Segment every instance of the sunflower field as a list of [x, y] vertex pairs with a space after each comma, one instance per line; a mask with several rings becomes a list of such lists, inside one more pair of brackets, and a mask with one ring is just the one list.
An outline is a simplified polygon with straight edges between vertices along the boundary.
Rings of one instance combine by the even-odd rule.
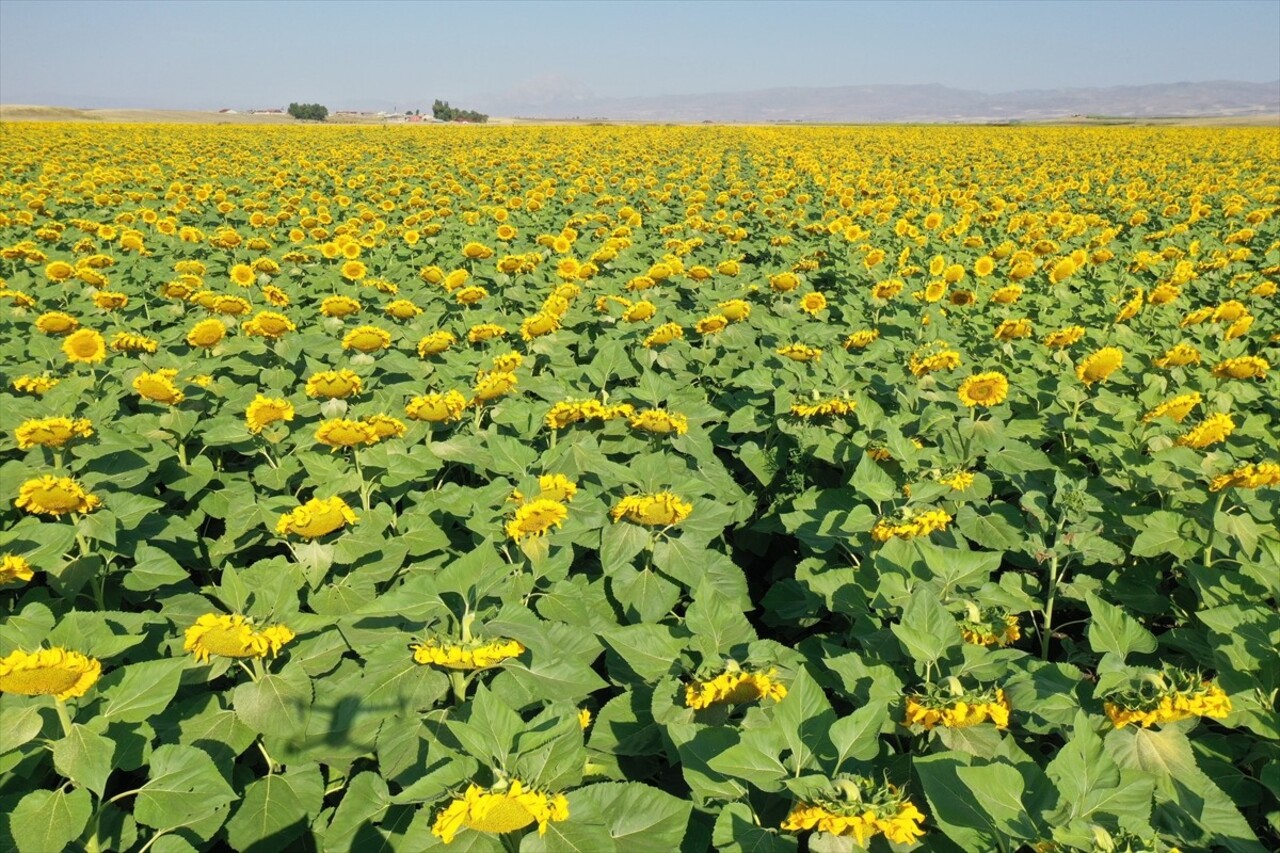
[[815, 851], [1221, 851], [1263, 853], [1280, 845], [1280, 319], [1280, 130], [1147, 128], [293, 127], [7, 124], [0, 134], [0, 848], [22, 851]]

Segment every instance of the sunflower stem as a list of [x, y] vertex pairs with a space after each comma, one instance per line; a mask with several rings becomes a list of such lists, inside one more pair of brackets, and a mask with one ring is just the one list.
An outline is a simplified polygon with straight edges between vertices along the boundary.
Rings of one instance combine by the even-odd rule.
[[1059, 557], [1057, 549], [1065, 523], [1065, 519], [1059, 519], [1055, 533], [1054, 542], [1054, 552], [1051, 558], [1049, 577], [1041, 636], [1041, 647], [1042, 659], [1047, 661], [1049, 657], [1049, 648], [1052, 636], [1052, 627], [1054, 608], [1057, 590], [1060, 579], [1059, 574]]
[[353, 448], [352, 455], [357, 474], [360, 480], [360, 495], [362, 507], [366, 513], [370, 511], [370, 492], [364, 475], [363, 468], [361, 464], [358, 449]]
[[55, 700], [55, 707], [64, 736], [71, 736], [72, 722], [64, 701], [60, 700]]
[[266, 749], [260, 737], [256, 743], [257, 747], [267, 763], [269, 775], [273, 775], [280, 769], [280, 765], [272, 758]]
[[1220, 491], [1212, 511], [1209, 516], [1209, 530], [1208, 541], [1205, 548], [1204, 555], [1204, 566], [1207, 568], [1212, 565], [1212, 557], [1216, 534], [1216, 517], [1222, 509], [1224, 505], [1228, 490], [1224, 488]]

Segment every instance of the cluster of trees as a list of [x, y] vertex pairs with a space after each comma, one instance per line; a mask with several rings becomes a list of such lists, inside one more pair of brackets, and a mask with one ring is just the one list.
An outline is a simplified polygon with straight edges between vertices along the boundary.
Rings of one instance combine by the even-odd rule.
[[479, 123], [487, 122], [488, 115], [471, 110], [463, 110], [452, 107], [447, 102], [436, 99], [432, 107], [432, 114], [434, 118], [443, 121], [467, 121]]
[[320, 104], [308, 104], [290, 103], [287, 110], [288, 114], [296, 119], [303, 120], [323, 121], [328, 117], [328, 108]]

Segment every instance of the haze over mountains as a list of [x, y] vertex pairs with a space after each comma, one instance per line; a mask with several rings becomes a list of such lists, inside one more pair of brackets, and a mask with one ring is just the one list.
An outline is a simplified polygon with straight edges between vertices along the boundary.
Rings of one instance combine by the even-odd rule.
[[539, 118], [597, 118], [640, 121], [713, 122], [945, 122], [1028, 121], [1087, 116], [1110, 116], [1131, 118], [1241, 116], [1280, 114], [1280, 80], [1264, 83], [1229, 81], [1189, 82], [1150, 85], [1038, 90], [1032, 89], [990, 94], [940, 85], [884, 85], [763, 89], [737, 92], [621, 98], [596, 97], [559, 78], [548, 78], [514, 91], [475, 98], [474, 107], [490, 114]]

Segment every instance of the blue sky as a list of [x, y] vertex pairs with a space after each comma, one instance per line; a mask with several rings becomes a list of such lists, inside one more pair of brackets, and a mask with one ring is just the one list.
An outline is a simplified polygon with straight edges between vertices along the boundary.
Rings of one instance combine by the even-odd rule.
[[235, 2], [4, 0], [0, 4], [0, 103], [211, 109], [285, 105], [289, 101], [318, 101], [332, 108], [427, 108], [436, 96], [462, 106], [516, 92], [528, 97], [581, 94], [608, 97], [719, 92], [773, 87], [932, 83], [990, 92], [1030, 88], [1121, 85], [1223, 79], [1264, 82], [1280, 78], [1280, 1], [1262, 0], [1089, 1], [1032, 0], [920, 2], [575, 2]]

